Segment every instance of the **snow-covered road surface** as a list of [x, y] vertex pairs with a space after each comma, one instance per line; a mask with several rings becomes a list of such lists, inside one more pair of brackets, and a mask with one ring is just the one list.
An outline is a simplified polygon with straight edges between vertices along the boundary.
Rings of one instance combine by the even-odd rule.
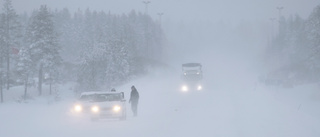
[[[135, 84], [139, 92], [141, 97], [138, 117], [133, 117], [128, 103], [128, 117], [126, 121], [110, 120], [103, 120], [96, 122], [90, 121], [88, 117], [75, 117], [70, 111], [74, 99], [67, 96], [60, 102], [49, 104], [44, 101], [38, 100], [20, 104], [11, 102], [0, 105], [0, 135], [4, 137], [79, 137], [86, 137], [90, 136], [99, 137], [111, 136], [118, 137], [126, 137], [130, 136], [139, 137], [206, 137], [271, 137], [315, 137], [320, 136], [320, 116], [314, 114], [318, 114], [319, 110], [310, 111], [310, 107], [314, 107], [319, 106], [319, 101], [311, 103], [307, 99], [304, 103], [304, 106], [309, 106], [309, 110], [305, 110], [292, 101], [287, 101], [285, 91], [281, 94], [276, 93], [280, 91], [268, 90], [262, 86], [242, 88], [240, 86], [232, 88], [226, 88], [212, 84], [206, 84], [204, 92], [182, 93], [177, 90], [179, 82], [174, 82], [167, 80], [147, 77], [128, 84], [122, 87], [117, 91], [125, 91], [127, 99], [131, 84]], [[149, 86], [141, 86], [147, 82]]]

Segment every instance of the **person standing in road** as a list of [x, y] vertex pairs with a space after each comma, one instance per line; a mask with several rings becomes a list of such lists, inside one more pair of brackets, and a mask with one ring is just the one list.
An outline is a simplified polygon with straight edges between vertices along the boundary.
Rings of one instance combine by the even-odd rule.
[[134, 87], [136, 86], [132, 86], [131, 89], [130, 97], [129, 102], [130, 104], [131, 102], [131, 108], [133, 112], [134, 116], [137, 116], [138, 106], [139, 98], [139, 94], [136, 88]]

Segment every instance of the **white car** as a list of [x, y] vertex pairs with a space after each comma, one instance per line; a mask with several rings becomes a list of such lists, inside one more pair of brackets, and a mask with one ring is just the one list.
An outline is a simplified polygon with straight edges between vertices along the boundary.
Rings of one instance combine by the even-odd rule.
[[124, 93], [122, 92], [108, 92], [93, 91], [89, 92], [82, 92], [78, 100], [73, 109], [76, 113], [87, 114], [85, 115], [90, 115], [91, 119], [91, 120], [95, 121], [104, 118], [117, 118], [121, 120], [125, 120], [126, 118], [126, 101], [124, 98]]

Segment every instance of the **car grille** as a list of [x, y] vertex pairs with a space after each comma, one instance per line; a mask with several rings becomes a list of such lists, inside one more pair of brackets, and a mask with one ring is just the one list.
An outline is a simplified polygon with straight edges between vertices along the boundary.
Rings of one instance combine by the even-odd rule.
[[112, 111], [113, 108], [111, 107], [105, 107], [100, 109], [102, 110], [100, 111]]

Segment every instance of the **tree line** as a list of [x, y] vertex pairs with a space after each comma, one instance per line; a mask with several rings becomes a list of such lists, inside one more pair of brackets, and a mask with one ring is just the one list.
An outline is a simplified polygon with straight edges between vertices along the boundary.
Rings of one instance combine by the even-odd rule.
[[271, 70], [266, 77], [274, 84], [288, 84], [292, 85], [310, 83], [318, 82], [320, 79], [320, 18], [320, 4], [314, 8], [312, 12], [307, 19], [303, 19], [298, 15], [291, 15], [290, 17], [286, 18], [282, 16], [279, 19], [278, 34], [274, 37], [273, 37], [271, 42], [268, 46], [265, 53], [265, 60], [266, 64]]
[[1, 103], [3, 100], [3, 90], [15, 85], [23, 84], [25, 88], [25, 97], [27, 94], [27, 89], [30, 81], [36, 80], [39, 95], [42, 95], [42, 86], [44, 82], [50, 85], [50, 95], [51, 93], [51, 85], [56, 83], [68, 81], [76, 81], [82, 90], [94, 90], [113, 87], [128, 81], [132, 78], [141, 75], [146, 74], [150, 65], [155, 62], [160, 60], [163, 55], [164, 35], [159, 23], [147, 15], [133, 10], [127, 14], [112, 14], [111, 12], [97, 11], [87, 9], [83, 11], [79, 9], [71, 14], [67, 8], [60, 10], [56, 9], [52, 10], [45, 5], [40, 6], [40, 8], [35, 10], [29, 15], [26, 13], [18, 15], [15, 11], [10, 0], [4, 0], [0, 20], [0, 87]]

